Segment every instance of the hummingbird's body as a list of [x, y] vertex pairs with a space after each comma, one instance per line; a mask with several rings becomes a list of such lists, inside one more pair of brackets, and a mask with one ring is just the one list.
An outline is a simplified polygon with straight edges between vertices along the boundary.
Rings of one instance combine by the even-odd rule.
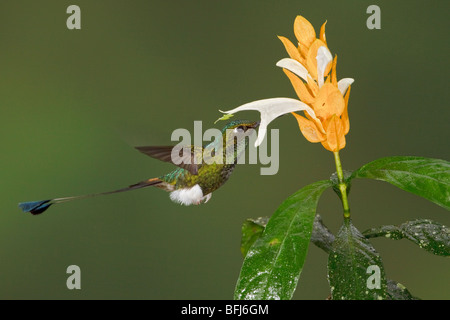
[[[234, 169], [238, 159], [248, 146], [248, 142], [245, 138], [247, 130], [257, 127], [259, 123], [244, 121], [232, 121], [226, 127], [222, 129], [222, 141], [214, 141], [203, 148], [190, 146], [190, 155], [189, 159], [191, 164], [178, 168], [171, 172], [155, 179], [150, 179], [154, 186], [162, 189], [171, 192], [170, 197], [173, 201], [185, 205], [198, 204], [209, 201], [212, 195], [212, 192], [216, 190], [228, 180]], [[164, 161], [172, 162], [172, 147], [137, 147], [138, 150], [148, 155]], [[217, 150], [222, 154], [221, 161], [208, 161], [209, 157]], [[242, 128], [243, 133], [236, 144], [233, 135], [239, 134], [235, 129]], [[227, 151], [228, 155], [232, 161], [227, 161]], [[197, 158], [197, 165], [194, 164], [194, 158]], [[219, 146], [224, 148], [219, 150]]]
[[171, 192], [170, 197], [173, 201], [186, 205], [195, 204], [199, 204], [204, 201], [206, 202], [212, 197], [212, 192], [216, 190], [226, 182], [235, 168], [235, 164], [212, 164], [208, 165], [204, 165], [198, 169], [198, 174], [194, 175], [187, 170], [182, 168], [178, 168], [170, 173], [158, 178], [162, 182], [154, 186], [165, 190]]
[[[177, 154], [183, 162], [177, 162], [178, 168], [169, 173], [156, 178], [149, 179], [119, 190], [87, 195], [21, 203], [19, 205], [24, 212], [29, 212], [33, 214], [40, 214], [53, 204], [79, 199], [122, 192], [153, 186], [169, 192], [172, 201], [185, 205], [198, 204], [209, 201], [213, 192], [223, 185], [229, 178], [235, 167], [238, 159], [248, 146], [248, 142], [245, 138], [247, 130], [257, 128], [260, 123], [241, 120], [229, 122], [222, 130], [222, 146], [218, 140], [211, 143], [204, 147], [188, 146], [183, 151], [183, 155]], [[164, 161], [174, 163], [174, 147], [169, 146], [157, 147], [136, 147], [139, 151], [152, 157]], [[222, 152], [222, 157], [215, 158], [223, 161], [209, 161], [215, 156], [216, 152]], [[224, 149], [219, 149], [219, 144]]]

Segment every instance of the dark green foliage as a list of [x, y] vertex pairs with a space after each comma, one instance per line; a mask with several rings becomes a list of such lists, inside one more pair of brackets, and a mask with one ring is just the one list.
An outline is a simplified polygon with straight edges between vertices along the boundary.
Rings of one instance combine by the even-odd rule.
[[439, 223], [426, 219], [418, 219], [413, 221], [409, 221], [397, 226], [390, 225], [374, 228], [367, 230], [363, 233], [365, 237], [369, 238], [378, 237], [384, 237], [396, 240], [399, 240], [405, 238], [416, 244], [421, 248], [436, 255], [445, 256], [450, 256], [450, 232], [449, 228]]
[[269, 219], [268, 217], [260, 217], [256, 219], [248, 218], [243, 224], [242, 228], [241, 249], [241, 254], [245, 257], [248, 251], [255, 241], [260, 237], [266, 226]]
[[349, 219], [345, 219], [343, 224], [334, 242], [329, 255], [328, 264], [328, 276], [333, 300], [380, 300], [388, 298], [384, 270], [381, 259], [378, 254], [369, 242], [353, 225]]
[[254, 299], [258, 300], [275, 299], [291, 299], [296, 287], [306, 256], [311, 236], [316, 209], [319, 198], [323, 191], [332, 185], [330, 181], [320, 181], [302, 188], [284, 201], [270, 219], [264, 231], [247, 252], [236, 287], [234, 297], [236, 299]]
[[323, 250], [327, 253], [329, 253], [332, 247], [332, 245], [335, 239], [335, 237], [330, 231], [323, 223], [321, 216], [317, 213], [316, 216], [314, 220], [313, 230], [311, 238], [311, 242]]
[[345, 184], [344, 192], [348, 193], [353, 178], [368, 178], [388, 182], [402, 189], [423, 197], [445, 208], [450, 210], [450, 163], [443, 160], [418, 157], [390, 157], [376, 160], [351, 173], [343, 172], [343, 181], [338, 181], [337, 175], [333, 174], [329, 181], [322, 181], [306, 186], [285, 200], [269, 220], [247, 220], [242, 227], [241, 251], [245, 257], [234, 295], [235, 299], [290, 299], [294, 292], [305, 261], [310, 241], [329, 254], [328, 261], [328, 276], [331, 292], [331, 298], [337, 300], [412, 300], [416, 299], [402, 284], [386, 278], [382, 260], [368, 239], [375, 237], [384, 237], [397, 240], [405, 238], [415, 243], [420, 247], [436, 255], [450, 256], [450, 232], [448, 227], [427, 219], [420, 219], [409, 221], [398, 226], [389, 225], [370, 229], [361, 234], [348, 217], [344, 218], [344, 222], [336, 237], [330, 231], [323, 223], [321, 218], [316, 212], [317, 203], [323, 191], [331, 186], [341, 198], [340, 182]]
[[392, 280], [387, 279], [387, 289], [388, 299], [393, 300], [420, 300], [416, 297], [412, 296], [410, 292], [408, 291], [406, 287], [399, 283], [393, 280]]
[[397, 156], [378, 159], [363, 166], [352, 174], [352, 178], [367, 178], [385, 181], [390, 183], [404, 190], [423, 197], [449, 210], [450, 208], [450, 163], [444, 160], [419, 157]]

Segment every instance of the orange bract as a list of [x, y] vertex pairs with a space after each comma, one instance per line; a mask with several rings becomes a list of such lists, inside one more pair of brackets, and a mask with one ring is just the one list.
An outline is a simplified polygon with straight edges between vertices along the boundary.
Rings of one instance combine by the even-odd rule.
[[308, 20], [301, 16], [297, 16], [294, 23], [294, 32], [297, 39], [299, 43], [304, 45], [308, 48], [316, 38], [316, 34], [314, 28], [310, 22]]
[[298, 113], [292, 113], [297, 120], [301, 131], [305, 138], [310, 142], [314, 143], [321, 142], [325, 140], [326, 140], [326, 135], [322, 133], [314, 121], [310, 120], [307, 119], [302, 116], [297, 114]]
[[300, 100], [312, 108], [318, 119], [314, 119], [306, 114], [306, 118], [296, 113], [292, 113], [296, 119], [302, 133], [307, 140], [313, 143], [321, 142], [325, 149], [335, 152], [344, 148], [346, 144], [345, 136], [349, 131], [348, 104], [350, 92], [350, 85], [354, 79], [345, 79], [339, 87], [336, 70], [337, 64], [337, 57], [332, 58], [329, 52], [325, 35], [325, 22], [320, 29], [319, 38], [316, 38], [316, 32], [310, 22], [301, 16], [297, 16], [294, 23], [294, 32], [298, 42], [298, 47], [286, 38], [279, 36], [290, 58], [300, 63], [309, 72], [307, 77], [300, 75], [302, 79], [295, 74], [295, 70], [289, 70], [283, 65], [283, 70], [288, 77]]

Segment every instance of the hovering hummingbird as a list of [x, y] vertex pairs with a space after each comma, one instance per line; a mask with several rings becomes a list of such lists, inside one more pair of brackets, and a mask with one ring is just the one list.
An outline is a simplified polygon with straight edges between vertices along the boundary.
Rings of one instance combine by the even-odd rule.
[[[25, 212], [29, 212], [34, 215], [40, 214], [47, 210], [51, 205], [86, 198], [123, 192], [153, 186], [170, 192], [170, 200], [184, 205], [199, 204], [209, 201], [213, 192], [223, 185], [228, 179], [233, 171], [239, 158], [245, 151], [248, 145], [247, 136], [252, 133], [252, 129], [256, 129], [260, 123], [244, 120], [236, 120], [227, 124], [222, 130], [222, 141], [216, 140], [205, 146], [187, 146], [183, 149], [183, 153], [175, 164], [173, 158], [173, 146], [151, 146], [135, 147], [141, 152], [149, 156], [166, 162], [170, 162], [179, 166], [175, 170], [159, 177], [148, 179], [118, 190], [92, 194], [19, 203], [19, 207]], [[212, 162], [206, 160], [203, 154], [209, 154], [211, 158], [216, 156], [217, 151], [222, 152], [222, 161]]]

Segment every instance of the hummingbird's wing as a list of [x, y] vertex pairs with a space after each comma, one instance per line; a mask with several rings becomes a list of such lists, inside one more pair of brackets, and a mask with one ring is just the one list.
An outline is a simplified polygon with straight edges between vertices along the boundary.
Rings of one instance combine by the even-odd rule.
[[[173, 159], [172, 154], [174, 146], [143, 146], [139, 147], [136, 147], [137, 150], [151, 157], [162, 161], [171, 163], [176, 165], [188, 171], [192, 174], [196, 175], [198, 174], [198, 170], [202, 163], [201, 157], [203, 152], [203, 148], [195, 146], [188, 146], [180, 148], [177, 157], [176, 150], [174, 153], [176, 159]], [[188, 150], [188, 152], [184, 152], [184, 150]]]

